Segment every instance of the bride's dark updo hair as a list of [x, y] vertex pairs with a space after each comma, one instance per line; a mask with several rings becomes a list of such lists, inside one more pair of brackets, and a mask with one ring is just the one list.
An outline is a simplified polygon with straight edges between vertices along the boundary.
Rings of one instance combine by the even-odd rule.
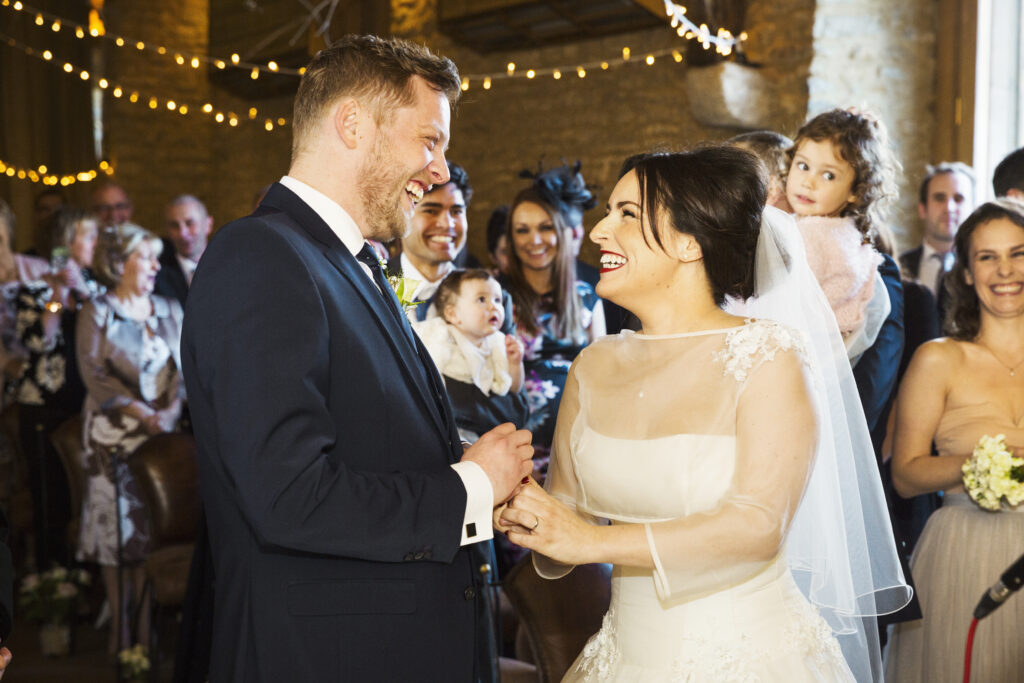
[[727, 296], [746, 299], [754, 293], [754, 261], [762, 214], [766, 203], [767, 183], [762, 166], [757, 157], [748, 151], [729, 146], [706, 146], [683, 152], [642, 154], [631, 157], [624, 162], [619, 178], [634, 170], [639, 181], [641, 207], [656, 243], [664, 249], [660, 231], [667, 227], [694, 237], [701, 247], [704, 266], [715, 303], [721, 307]]

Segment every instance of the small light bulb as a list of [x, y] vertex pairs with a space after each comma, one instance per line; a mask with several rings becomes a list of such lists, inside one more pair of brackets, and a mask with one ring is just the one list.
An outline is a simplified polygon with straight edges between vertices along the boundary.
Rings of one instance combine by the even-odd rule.
[[142, 41], [137, 41], [135, 44], [136, 49], [140, 51], [141, 51], [145, 49], [145, 43]]
[[200, 59], [197, 57], [193, 56], [190, 62], [191, 67], [195, 69], [198, 69], [200, 65]]
[[270, 70], [274, 72], [278, 71], [279, 67], [276, 61], [269, 61], [267, 65]]
[[176, 109], [177, 106], [175, 101], [171, 100], [167, 100], [166, 105], [167, 109], [172, 111]]
[[507, 73], [510, 75], [514, 73], [516, 68], [516, 66], [514, 62], [509, 62], [507, 65]]
[[555, 68], [552, 75], [555, 80], [557, 80], [561, 79], [562, 75], [560, 70], [556, 69]]
[[629, 60], [631, 55], [631, 51], [629, 47], [627, 46], [628, 47], [623, 47], [622, 52], [622, 59], [625, 60]]
[[533, 69], [529, 69], [526, 73], [527, 78], [532, 80], [535, 76], [535, 72]]
[[217, 123], [221, 123], [224, 121], [224, 117], [223, 113], [219, 112], [214, 117]]
[[105, 89], [109, 86], [109, 82], [105, 78], [101, 78], [97, 83], [101, 89]]
[[653, 65], [655, 62], [655, 57], [652, 55], [648, 55], [645, 60], [647, 65]]
[[265, 126], [265, 130], [269, 132], [273, 130], [274, 125], [272, 121], [268, 119], [265, 123], [264, 128]]
[[460, 86], [462, 91], [468, 91], [470, 84], [468, 78], [463, 78]]
[[490, 78], [489, 76], [484, 78], [483, 84], [483, 88], [486, 90], [490, 90], [492, 84], [491, 77]]
[[237, 65], [239, 63], [240, 59], [239, 55], [237, 53], [233, 53], [230, 58], [232, 63]]
[[253, 81], [258, 79], [260, 75], [258, 67], [254, 67], [250, 73], [250, 77]]

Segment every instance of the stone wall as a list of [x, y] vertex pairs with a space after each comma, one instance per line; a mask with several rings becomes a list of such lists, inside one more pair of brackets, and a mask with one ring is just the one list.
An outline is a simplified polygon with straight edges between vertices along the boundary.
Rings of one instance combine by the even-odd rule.
[[813, 56], [810, 69], [808, 113], [812, 115], [833, 107], [866, 106], [878, 114], [887, 126], [895, 153], [903, 168], [900, 181], [900, 200], [891, 212], [890, 223], [902, 247], [911, 246], [919, 241], [920, 228], [916, 212], [918, 186], [925, 164], [939, 161], [930, 156], [935, 120], [935, 53], [937, 4], [929, 0], [907, 0], [898, 4], [882, 0], [818, 0], [814, 23]]
[[[144, 95], [175, 98], [176, 103], [187, 103], [191, 111], [186, 117], [162, 107], [153, 112], [141, 101], [136, 104], [106, 96], [104, 114], [105, 148], [116, 169], [116, 180], [126, 186], [135, 204], [135, 222], [161, 234], [163, 230], [163, 207], [171, 197], [184, 193], [193, 193], [205, 201], [218, 226], [250, 211], [253, 197], [259, 188], [279, 178], [287, 169], [290, 135], [287, 129], [266, 132], [260, 122], [249, 121], [247, 113], [251, 105], [274, 116], [290, 116], [290, 98], [245, 103], [210, 83], [204, 66], [198, 69], [177, 65], [169, 54], [165, 56], [107, 45], [107, 73], [115, 80]], [[158, 3], [111, 0], [106, 3], [107, 31], [186, 52], [208, 54], [208, 0], [174, 0]], [[241, 118], [238, 127], [215, 123], [212, 117], [198, 112], [207, 101], [222, 111], [235, 113]]]
[[[436, 0], [391, 0], [394, 32], [422, 41], [454, 59], [464, 75], [503, 71], [510, 60], [520, 69], [566, 66], [603, 59], [620, 64], [622, 46], [632, 47], [631, 63], [604, 71], [592, 69], [580, 80], [572, 69], [557, 81], [549, 76], [532, 80], [496, 81], [489, 92], [473, 81], [454, 117], [450, 158], [466, 166], [477, 192], [470, 211], [472, 252], [484, 256], [484, 226], [491, 209], [510, 200], [525, 182], [517, 176], [521, 169], [580, 159], [587, 181], [600, 186], [599, 201], [602, 206], [613, 185], [619, 164], [629, 154], [655, 147], [677, 147], [726, 138], [739, 131], [702, 125], [690, 115], [689, 100], [702, 94], [685, 90], [686, 64], [660, 57], [652, 67], [642, 63], [647, 52], [680, 44], [670, 27], [557, 46], [483, 55], [453, 43], [438, 32], [434, 19]], [[776, 91], [772, 108], [758, 114], [763, 126], [793, 134], [807, 114], [830, 106], [866, 103], [881, 113], [891, 132], [901, 160], [913, 179], [926, 160], [933, 123], [934, 9], [928, 0], [894, 4], [878, 0], [750, 0], [746, 13], [747, 55]], [[253, 104], [263, 113], [290, 118], [290, 97], [248, 103], [210, 83], [205, 70], [178, 67], [171, 58], [106, 45], [104, 73], [145, 95], [171, 96], [193, 108], [207, 101], [242, 118], [238, 128], [215, 124], [209, 117], [192, 113], [188, 116], [104, 97], [105, 150], [136, 203], [136, 221], [162, 232], [162, 206], [174, 195], [188, 191], [206, 200], [218, 226], [249, 211], [255, 192], [287, 171], [290, 141], [289, 129], [267, 132], [244, 115]], [[160, 3], [108, 0], [105, 11], [110, 32], [201, 54], [208, 51], [209, 0], [166, 0]], [[893, 223], [898, 227], [912, 226], [912, 182], [903, 184], [905, 202]], [[603, 213], [598, 207], [585, 218], [591, 227]], [[584, 258], [595, 260], [589, 244]]]
[[[511, 60], [520, 72], [528, 68], [549, 68], [604, 60], [621, 65], [606, 71], [591, 68], [583, 80], [571, 68], [559, 81], [550, 77], [496, 81], [488, 92], [475, 79], [464, 94], [454, 118], [449, 158], [467, 168], [476, 193], [470, 211], [470, 249], [480, 257], [486, 256], [485, 225], [492, 208], [509, 201], [528, 182], [518, 177], [520, 169], [535, 169], [541, 160], [546, 166], [579, 159], [587, 182], [599, 185], [599, 205], [585, 217], [585, 226], [592, 227], [600, 217], [622, 161], [629, 155], [657, 147], [676, 148], [731, 137], [738, 130], [707, 127], [694, 120], [689, 111], [689, 99], [702, 94], [685, 90], [686, 65], [666, 56], [648, 67], [644, 61], [646, 53], [679, 45], [681, 40], [667, 27], [567, 45], [482, 55], [453, 43], [438, 32], [433, 19], [433, 0], [393, 0], [393, 27], [454, 59], [463, 75], [501, 72]], [[763, 113], [763, 126], [789, 130], [803, 119], [807, 101], [806, 78], [811, 59], [812, 0], [791, 0], [781, 3], [768, 0], [753, 0], [748, 10], [749, 55], [777, 89], [776, 108]], [[583, 258], [596, 262], [596, 250], [588, 240], [584, 246]], [[622, 64], [622, 47], [631, 47], [630, 63]]]

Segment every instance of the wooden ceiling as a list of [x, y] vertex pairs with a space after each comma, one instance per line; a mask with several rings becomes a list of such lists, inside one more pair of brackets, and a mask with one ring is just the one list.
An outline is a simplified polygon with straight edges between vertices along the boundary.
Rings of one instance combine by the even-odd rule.
[[440, 30], [454, 40], [483, 53], [545, 46], [646, 29], [667, 24], [663, 0], [438, 0], [438, 15]]

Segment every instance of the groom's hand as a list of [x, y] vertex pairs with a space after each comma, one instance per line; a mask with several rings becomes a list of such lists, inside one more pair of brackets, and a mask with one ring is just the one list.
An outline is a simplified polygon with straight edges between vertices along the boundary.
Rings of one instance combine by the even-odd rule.
[[482, 435], [479, 440], [465, 451], [462, 460], [474, 462], [481, 467], [490, 480], [494, 495], [494, 506], [499, 505], [507, 500], [517, 489], [524, 477], [528, 476], [532, 470], [532, 434], [527, 430], [519, 430], [511, 423], [505, 423]]

